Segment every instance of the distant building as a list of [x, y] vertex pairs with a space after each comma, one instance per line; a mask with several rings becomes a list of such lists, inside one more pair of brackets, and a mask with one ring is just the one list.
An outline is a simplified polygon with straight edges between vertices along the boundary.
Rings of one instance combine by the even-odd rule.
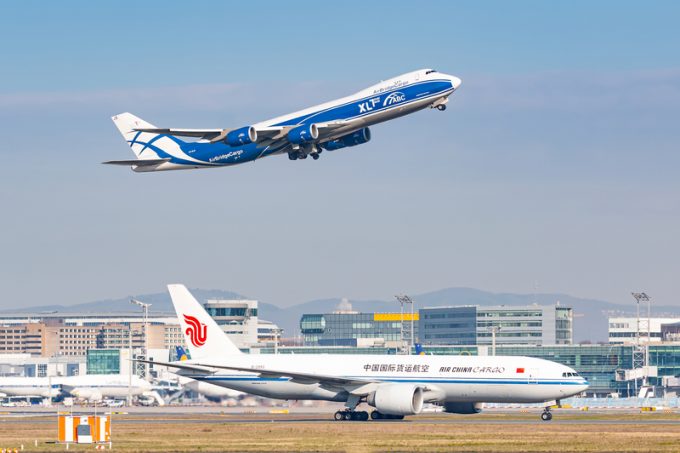
[[529, 306], [501, 306], [489, 307], [469, 306], [420, 308], [419, 339], [422, 344], [447, 345], [492, 345], [492, 332], [495, 328], [496, 345], [568, 345], [573, 343], [573, 317], [571, 308], [560, 306], [545, 306], [531, 305]]
[[208, 313], [216, 322], [234, 343], [240, 348], [247, 348], [257, 343], [258, 339], [258, 301], [254, 300], [231, 300], [213, 299], [204, 303], [204, 307]]
[[[43, 314], [28, 314], [5, 315], [0, 318], [0, 354], [25, 353], [34, 356], [51, 357], [55, 356], [84, 357], [89, 349], [110, 349], [127, 348], [139, 349], [144, 347], [144, 319], [138, 314], [59, 314], [55, 313]], [[171, 349], [178, 345], [184, 345], [184, 338], [176, 316], [170, 317], [149, 317], [147, 329], [147, 348]]]
[[[401, 313], [360, 313], [352, 310], [351, 305], [345, 299], [334, 313], [323, 314], [305, 314], [301, 317], [300, 326], [304, 346], [338, 346], [375, 347], [398, 348], [402, 346], [402, 322], [407, 323], [413, 321], [414, 331], [414, 339], [417, 338], [418, 314], [403, 313], [403, 319]], [[403, 340], [408, 341], [409, 337]]]
[[661, 329], [662, 341], [671, 342], [680, 342], [680, 319], [677, 322], [666, 324], [665, 323], [661, 325]]
[[[612, 317], [608, 319], [608, 329], [609, 343], [614, 344], [634, 344], [637, 342], [638, 330], [638, 321], [637, 317]], [[639, 324], [640, 343], [644, 344], [648, 342], [648, 332], [650, 333], [649, 342], [656, 343], [663, 341], [662, 325], [670, 325], [680, 322], [680, 318], [654, 318], [640, 317]]]

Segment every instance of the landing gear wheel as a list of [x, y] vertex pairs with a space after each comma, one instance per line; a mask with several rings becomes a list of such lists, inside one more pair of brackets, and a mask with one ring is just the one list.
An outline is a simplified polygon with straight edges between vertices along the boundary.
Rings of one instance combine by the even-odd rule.
[[344, 413], [340, 411], [336, 411], [334, 415], [334, 419], [337, 421], [341, 421], [344, 420]]
[[363, 412], [360, 412], [361, 416], [360, 419], [361, 421], [365, 421], [369, 420], [369, 413], [365, 411], [361, 411]]
[[544, 421], [550, 421], [552, 418], [552, 414], [548, 411], [541, 413], [541, 419]]
[[440, 111], [443, 111], [447, 109], [446, 105], [442, 104], [435, 107]]
[[297, 160], [298, 158], [298, 153], [296, 152], [289, 152], [288, 155], [290, 160]]
[[372, 420], [379, 420], [383, 418], [383, 414], [382, 414], [376, 410], [376, 411], [371, 412], [371, 414], [370, 416]]
[[312, 157], [314, 160], [318, 160], [320, 156], [319, 155], [318, 153], [314, 153], [313, 155], [312, 153]]
[[352, 420], [354, 419], [353, 414], [355, 413], [348, 411], [347, 411], [343, 413], [343, 420], [347, 421]]

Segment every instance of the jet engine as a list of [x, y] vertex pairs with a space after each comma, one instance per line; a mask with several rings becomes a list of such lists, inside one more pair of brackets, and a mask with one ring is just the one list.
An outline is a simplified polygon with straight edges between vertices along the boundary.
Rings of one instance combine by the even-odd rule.
[[103, 399], [102, 393], [97, 389], [85, 387], [79, 388], [74, 388], [67, 391], [72, 395], [78, 398], [87, 400], [92, 401], [99, 401]]
[[225, 140], [227, 144], [233, 147], [250, 144], [257, 141], [257, 132], [254, 127], [250, 126], [246, 126], [238, 129], [233, 130], [227, 133]]
[[380, 386], [377, 390], [368, 396], [367, 400], [368, 404], [375, 407], [381, 414], [398, 415], [413, 415], [418, 414], [422, 411], [424, 400], [422, 388], [416, 385], [406, 384], [385, 384]]
[[329, 151], [333, 151], [339, 149], [358, 145], [363, 144], [369, 141], [371, 137], [370, 129], [366, 127], [350, 134], [346, 135], [334, 140], [327, 142], [322, 145], [325, 149]]
[[444, 411], [448, 413], [463, 414], [473, 414], [480, 413], [483, 407], [483, 403], [459, 402], [448, 402], [444, 404]]
[[307, 125], [302, 125], [290, 130], [287, 135], [288, 141], [293, 144], [299, 145], [313, 141], [317, 139], [319, 135], [318, 127], [314, 124]]

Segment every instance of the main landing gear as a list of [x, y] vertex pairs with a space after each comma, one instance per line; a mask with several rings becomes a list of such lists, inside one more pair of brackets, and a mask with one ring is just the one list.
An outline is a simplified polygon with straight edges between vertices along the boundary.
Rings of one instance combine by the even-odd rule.
[[541, 415], [541, 419], [544, 421], [548, 421], [552, 420], [552, 414], [550, 411], [550, 407], [545, 407], [544, 411]]
[[297, 149], [291, 150], [288, 154], [290, 160], [306, 159], [310, 155], [314, 160], [318, 160], [322, 151], [323, 151], [321, 147], [317, 145], [313, 144], [308, 146], [302, 147], [298, 147]]
[[439, 104], [441, 105], [437, 105], [436, 107], [439, 111], [443, 111], [446, 110], [447, 106], [443, 104]]
[[342, 411], [337, 411], [334, 415], [334, 419], [337, 421], [366, 421], [370, 418], [368, 412], [364, 411], [355, 411], [346, 410]]
[[380, 413], [380, 412], [376, 410], [371, 413], [371, 419], [376, 420], [386, 419], [403, 420], [405, 416], [401, 415], [393, 415]]
[[374, 420], [400, 420], [404, 419], [404, 415], [393, 415], [380, 413], [379, 411], [375, 410], [371, 412], [370, 417], [368, 412], [364, 411], [342, 410], [344, 411], [337, 411], [334, 415], [334, 419], [337, 421], [368, 421], [369, 419]]

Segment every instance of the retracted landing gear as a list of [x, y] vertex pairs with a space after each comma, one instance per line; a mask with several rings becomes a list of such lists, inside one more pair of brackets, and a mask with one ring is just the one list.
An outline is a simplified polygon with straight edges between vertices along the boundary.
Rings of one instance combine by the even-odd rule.
[[544, 411], [541, 415], [541, 419], [544, 421], [548, 421], [552, 420], [552, 414], [550, 411], [550, 407], [545, 407]]
[[334, 415], [334, 419], [337, 421], [366, 421], [370, 418], [368, 412], [362, 411], [355, 411], [346, 410], [342, 411], [337, 411]]

